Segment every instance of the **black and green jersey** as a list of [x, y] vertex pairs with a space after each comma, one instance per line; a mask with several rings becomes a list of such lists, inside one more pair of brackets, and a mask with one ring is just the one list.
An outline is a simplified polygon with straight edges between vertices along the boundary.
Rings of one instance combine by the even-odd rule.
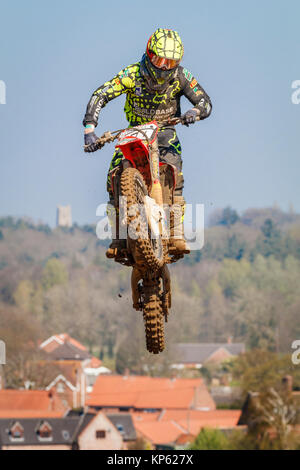
[[138, 62], [127, 67], [120, 72], [112, 79], [106, 82], [94, 92], [88, 104], [83, 124], [93, 124], [97, 126], [99, 114], [101, 110], [108, 102], [122, 94], [126, 93], [126, 100], [124, 110], [130, 126], [136, 126], [154, 120], [158, 122], [166, 120], [168, 118], [181, 115], [180, 104], [180, 100], [181, 96], [185, 96], [193, 105], [199, 111], [200, 119], [204, 119], [210, 115], [211, 109], [211, 103], [210, 99], [198, 82], [188, 70], [180, 66], [168, 84], [163, 94], [153, 91], [151, 92], [148, 88], [142, 72], [142, 63]]

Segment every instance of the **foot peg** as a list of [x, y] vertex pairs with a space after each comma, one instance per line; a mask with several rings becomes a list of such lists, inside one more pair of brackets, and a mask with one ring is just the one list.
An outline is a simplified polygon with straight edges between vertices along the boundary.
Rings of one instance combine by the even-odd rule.
[[125, 249], [126, 251], [126, 241], [122, 240], [113, 240], [113, 241], [110, 246], [106, 252], [106, 257], [111, 259], [120, 256]]
[[172, 239], [174, 240], [170, 240], [169, 251], [170, 254], [189, 254], [190, 252], [190, 248], [189, 246], [184, 239]]

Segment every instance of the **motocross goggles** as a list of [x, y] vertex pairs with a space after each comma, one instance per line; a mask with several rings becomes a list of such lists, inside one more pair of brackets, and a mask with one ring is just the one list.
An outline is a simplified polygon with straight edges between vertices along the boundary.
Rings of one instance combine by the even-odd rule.
[[153, 56], [151, 53], [150, 59], [151, 63], [156, 67], [160, 69], [170, 70], [173, 69], [179, 65], [180, 61], [180, 60], [169, 59], [157, 56], [158, 55], [153, 54]]

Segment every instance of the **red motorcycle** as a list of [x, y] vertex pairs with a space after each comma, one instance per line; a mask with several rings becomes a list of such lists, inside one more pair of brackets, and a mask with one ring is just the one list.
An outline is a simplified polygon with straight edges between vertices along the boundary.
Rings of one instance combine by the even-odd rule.
[[173, 205], [174, 191], [176, 183], [176, 168], [171, 165], [159, 161], [159, 152], [157, 138], [159, 127], [181, 123], [181, 118], [175, 118], [159, 124], [155, 121], [142, 125], [113, 132], [107, 132], [97, 141], [100, 149], [107, 143], [117, 140], [116, 148], [122, 151], [124, 158], [121, 165], [111, 173], [111, 184], [119, 210], [118, 218], [119, 228], [125, 229], [126, 248], [115, 257], [115, 261], [125, 265], [133, 267], [131, 282], [133, 306], [137, 311], [142, 311], [145, 325], [147, 350], [152, 353], [157, 354], [164, 350], [164, 321], [168, 321], [168, 315], [171, 304], [171, 289], [170, 276], [167, 264], [172, 263], [183, 257], [182, 253], [175, 252], [169, 244], [170, 230], [174, 216]]

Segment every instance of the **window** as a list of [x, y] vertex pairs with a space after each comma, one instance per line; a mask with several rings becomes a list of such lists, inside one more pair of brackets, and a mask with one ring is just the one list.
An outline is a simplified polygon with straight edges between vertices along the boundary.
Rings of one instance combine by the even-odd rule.
[[96, 430], [96, 439], [104, 439], [106, 436], [106, 431], [104, 430]]
[[65, 430], [62, 431], [62, 435], [64, 439], [64, 440], [68, 440], [70, 439], [70, 435], [69, 431]]
[[58, 382], [56, 388], [57, 392], [60, 393], [64, 393], [65, 390], [64, 383], [60, 382]]
[[9, 431], [9, 436], [11, 440], [24, 440], [24, 429], [20, 423], [18, 422], [14, 422]]
[[40, 440], [45, 440], [49, 441], [52, 440], [52, 428], [48, 422], [44, 421], [42, 421], [39, 426], [36, 432], [39, 439]]
[[117, 422], [116, 427], [121, 434], [124, 434], [124, 426], [122, 424], [118, 423]]

